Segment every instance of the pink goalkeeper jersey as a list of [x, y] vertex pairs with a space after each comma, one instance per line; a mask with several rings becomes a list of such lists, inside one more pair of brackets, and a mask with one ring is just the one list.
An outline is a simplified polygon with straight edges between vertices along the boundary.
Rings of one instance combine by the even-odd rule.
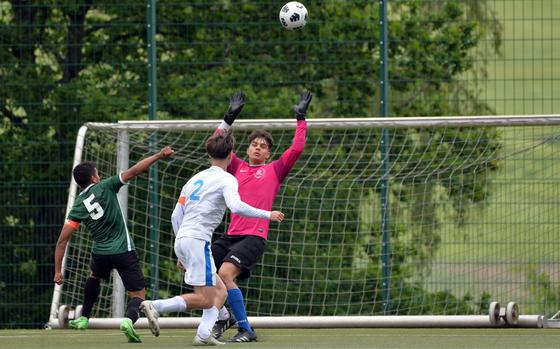
[[[251, 166], [249, 164], [233, 154], [231, 163], [227, 170], [237, 178], [239, 186], [238, 190], [242, 201], [256, 208], [271, 211], [276, 196], [282, 183], [304, 150], [305, 146], [307, 124], [305, 120], [297, 121], [296, 130], [292, 145], [281, 155], [279, 159], [263, 165]], [[231, 221], [227, 233], [229, 235], [255, 235], [267, 239], [267, 235], [269, 227], [269, 220], [265, 219], [242, 217], [232, 213], [230, 214]]]

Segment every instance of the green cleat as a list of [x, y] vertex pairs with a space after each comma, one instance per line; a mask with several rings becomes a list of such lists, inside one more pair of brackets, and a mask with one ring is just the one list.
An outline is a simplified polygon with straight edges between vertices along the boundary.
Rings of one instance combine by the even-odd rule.
[[84, 330], [88, 328], [88, 324], [89, 320], [87, 317], [82, 316], [77, 319], [69, 321], [69, 327], [73, 329], [82, 330]]
[[127, 318], [121, 322], [120, 326], [120, 330], [124, 333], [127, 338], [129, 343], [141, 343], [141, 341], [133, 326], [132, 320]]

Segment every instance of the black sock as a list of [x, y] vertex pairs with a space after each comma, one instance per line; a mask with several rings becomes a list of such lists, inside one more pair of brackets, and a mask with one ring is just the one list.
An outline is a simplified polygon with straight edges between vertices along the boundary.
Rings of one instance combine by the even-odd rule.
[[91, 314], [93, 306], [98, 297], [100, 288], [100, 279], [90, 277], [85, 281], [84, 292], [84, 297], [82, 311], [82, 316], [89, 318]]
[[139, 317], [139, 307], [143, 299], [136, 297], [131, 299], [128, 303], [127, 308], [127, 312], [126, 316], [131, 319], [133, 323], [135, 323]]

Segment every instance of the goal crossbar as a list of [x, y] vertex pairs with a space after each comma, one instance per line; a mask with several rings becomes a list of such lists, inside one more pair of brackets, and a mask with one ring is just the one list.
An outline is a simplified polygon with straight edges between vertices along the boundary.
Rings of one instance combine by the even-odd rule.
[[[319, 118], [307, 119], [308, 127], [329, 129], [346, 128], [351, 129], [364, 127], [373, 128], [397, 128], [420, 127], [426, 128], [448, 126], [448, 127], [487, 126], [520, 126], [528, 124], [535, 125], [560, 125], [560, 114], [551, 114], [547, 115], [520, 115], [498, 116], [460, 116], [438, 117], [402, 117], [380, 118]], [[108, 128], [120, 130], [148, 130], [152, 129], [165, 130], [197, 129], [202, 130], [213, 130], [222, 120], [155, 120], [153, 121], [120, 121], [116, 123], [87, 123], [86, 126], [96, 128]], [[236, 120], [235, 125], [236, 129], [244, 130], [259, 127], [265, 127], [269, 129], [277, 129], [289, 127], [293, 127], [294, 123], [293, 119], [249, 119], [247, 120]]]

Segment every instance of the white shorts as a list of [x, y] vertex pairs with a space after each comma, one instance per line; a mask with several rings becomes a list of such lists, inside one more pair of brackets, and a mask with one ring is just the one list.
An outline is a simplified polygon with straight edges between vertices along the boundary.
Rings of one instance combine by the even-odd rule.
[[210, 242], [199, 239], [188, 237], [183, 237], [175, 240], [174, 249], [179, 260], [185, 268], [185, 273], [184, 280], [186, 284], [193, 286], [216, 286], [216, 269], [212, 255]]

